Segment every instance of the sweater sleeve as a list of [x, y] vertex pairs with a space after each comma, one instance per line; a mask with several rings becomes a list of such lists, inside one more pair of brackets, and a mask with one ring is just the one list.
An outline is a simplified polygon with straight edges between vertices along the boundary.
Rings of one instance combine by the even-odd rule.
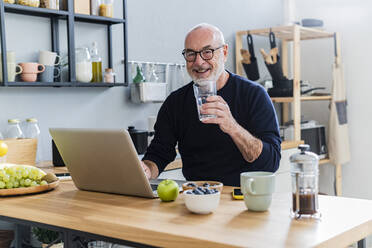
[[155, 133], [154, 137], [145, 154], [142, 160], [149, 160], [153, 162], [158, 166], [159, 174], [163, 171], [168, 164], [174, 160], [176, 156], [176, 152], [175, 148], [177, 141], [175, 131], [175, 124], [174, 115], [172, 115], [172, 95], [166, 99], [159, 111], [156, 122], [154, 128]]
[[279, 167], [281, 156], [281, 139], [280, 139], [278, 122], [275, 110], [271, 100], [266, 91], [260, 86], [256, 86], [255, 96], [251, 99], [254, 99], [249, 103], [250, 107], [250, 114], [252, 117], [250, 123], [251, 128], [252, 126], [252, 134], [261, 140], [263, 144], [263, 148], [260, 156], [250, 165], [254, 168], [251, 169], [257, 170], [275, 172]]

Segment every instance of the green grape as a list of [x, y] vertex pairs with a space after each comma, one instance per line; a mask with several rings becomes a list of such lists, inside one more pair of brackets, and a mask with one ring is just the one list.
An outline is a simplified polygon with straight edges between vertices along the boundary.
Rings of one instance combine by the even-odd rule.
[[44, 174], [40, 171], [38, 171], [37, 178], [37, 180], [41, 180], [42, 177], [43, 179]]
[[17, 180], [19, 180], [23, 177], [22, 176], [21, 172], [17, 172], [16, 176], [15, 176]]
[[15, 175], [16, 173], [16, 168], [14, 167], [7, 167], [6, 170], [7, 174], [10, 175]]
[[33, 186], [37, 186], [38, 185], [36, 181], [32, 181], [31, 184], [31, 188]]
[[30, 186], [32, 181], [31, 179], [27, 178], [26, 180], [25, 178], [24, 184], [26, 187]]
[[9, 189], [13, 188], [13, 183], [11, 182], [7, 182], [6, 184], [6, 188]]
[[48, 183], [44, 180], [43, 179], [40, 183], [40, 185], [47, 185]]
[[16, 180], [14, 176], [10, 176], [9, 179], [10, 182], [13, 183], [16, 181]]
[[4, 177], [5, 176], [5, 172], [2, 168], [0, 171], [0, 177]]
[[9, 182], [10, 178], [9, 175], [5, 174], [7, 175], [4, 175], [3, 180], [5, 183]]
[[6, 185], [3, 181], [0, 181], [0, 189], [4, 189]]
[[22, 178], [19, 183], [21, 187], [24, 187], [25, 185], [25, 179]]
[[24, 169], [22, 172], [22, 176], [23, 178], [27, 178], [29, 175], [29, 170], [28, 169]]
[[20, 182], [16, 181], [13, 183], [14, 188], [18, 188], [20, 184], [18, 183]]

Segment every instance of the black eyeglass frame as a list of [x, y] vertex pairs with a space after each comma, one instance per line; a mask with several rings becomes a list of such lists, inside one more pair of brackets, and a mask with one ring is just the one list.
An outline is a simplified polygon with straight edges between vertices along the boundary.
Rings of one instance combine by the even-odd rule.
[[[183, 57], [184, 57], [187, 62], [195, 62], [197, 55], [199, 54], [202, 59], [206, 61], [209, 60], [211, 60], [214, 56], [214, 52], [219, 49], [224, 47], [225, 45], [226, 44], [222, 44], [222, 45], [216, 48], [205, 48], [201, 50], [197, 51], [194, 51], [190, 49], [184, 49], [182, 52]], [[195, 56], [193, 60], [187, 60], [186, 55], [185, 57], [186, 52], [194, 52], [195, 54]], [[209, 50], [212, 52], [212, 57], [207, 59], [203, 57], [202, 53]]]

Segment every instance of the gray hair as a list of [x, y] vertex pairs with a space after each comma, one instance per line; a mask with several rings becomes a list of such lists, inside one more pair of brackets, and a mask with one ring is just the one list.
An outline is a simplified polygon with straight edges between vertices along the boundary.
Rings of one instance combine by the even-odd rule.
[[224, 36], [220, 29], [213, 25], [206, 23], [201, 23], [199, 24], [198, 24], [189, 30], [189, 31], [186, 36], [186, 37], [192, 32], [198, 29], [202, 29], [203, 28], [211, 30], [216, 34], [216, 38], [222, 43], [220, 44], [225, 44], [225, 41]]

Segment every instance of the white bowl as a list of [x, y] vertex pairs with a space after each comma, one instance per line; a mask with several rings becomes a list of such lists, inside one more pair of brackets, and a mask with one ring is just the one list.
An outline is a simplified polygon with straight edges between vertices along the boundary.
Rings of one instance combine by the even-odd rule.
[[192, 192], [192, 190], [191, 189], [183, 192], [185, 204], [188, 210], [194, 213], [199, 214], [207, 214], [213, 212], [218, 207], [220, 199], [220, 195], [221, 195], [220, 191], [217, 192], [212, 194], [202, 194], [204, 195], [189, 194], [186, 192]]

